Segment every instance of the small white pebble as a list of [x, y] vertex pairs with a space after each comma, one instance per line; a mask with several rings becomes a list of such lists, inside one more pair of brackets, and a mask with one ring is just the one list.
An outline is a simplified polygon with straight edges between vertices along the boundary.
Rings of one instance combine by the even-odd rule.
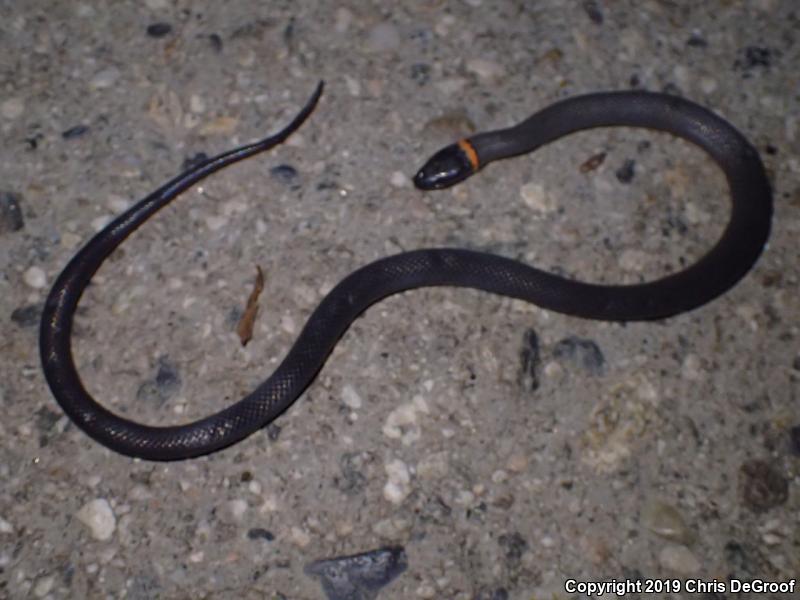
[[94, 231], [98, 232], [104, 228], [113, 218], [111, 215], [101, 215], [91, 220], [91, 226]]
[[646, 252], [638, 249], [626, 249], [621, 254], [618, 262], [620, 267], [626, 271], [635, 272], [641, 271], [644, 267], [647, 261], [648, 256]]
[[552, 379], [557, 378], [563, 375], [564, 373], [563, 367], [556, 361], [548, 361], [545, 365], [543, 370], [545, 377]]
[[695, 354], [688, 354], [684, 359], [681, 370], [683, 377], [691, 381], [701, 381], [704, 377], [704, 372], [700, 357]]
[[234, 499], [228, 502], [228, 506], [230, 513], [235, 520], [240, 520], [244, 515], [247, 510], [248, 506], [247, 502], [243, 499]]
[[9, 534], [14, 532], [14, 529], [11, 523], [4, 519], [5, 518], [0, 517], [0, 534]]
[[107, 500], [103, 498], [98, 498], [88, 502], [76, 512], [76, 518], [90, 529], [93, 538], [102, 541], [109, 540], [112, 536], [116, 527], [116, 519], [111, 507]]
[[205, 101], [201, 95], [195, 94], [190, 95], [189, 107], [192, 113], [203, 113], [206, 109], [206, 105]]
[[466, 69], [476, 75], [481, 79], [488, 82], [493, 82], [502, 78], [505, 74], [505, 69], [498, 63], [480, 58], [470, 59], [466, 64]]
[[362, 407], [363, 402], [361, 397], [352, 385], [346, 384], [342, 390], [342, 400], [345, 405], [354, 410], [358, 409]]
[[530, 182], [523, 185], [520, 189], [520, 196], [526, 206], [535, 211], [544, 214], [550, 213], [557, 209], [555, 204], [541, 184]]
[[529, 461], [527, 456], [521, 453], [517, 453], [509, 457], [507, 461], [506, 466], [510, 471], [517, 473], [524, 471], [527, 469]]
[[106, 201], [106, 205], [113, 213], [117, 214], [122, 212], [130, 206], [130, 202], [125, 198], [117, 195], [111, 194]]
[[71, 232], [67, 232], [62, 234], [60, 242], [61, 247], [65, 249], [73, 249], [82, 241], [81, 237]]
[[55, 578], [51, 575], [49, 575], [39, 579], [33, 589], [34, 595], [38, 598], [43, 598], [49, 594], [53, 588], [55, 582]]
[[716, 91], [718, 84], [716, 80], [710, 77], [706, 76], [701, 78], [699, 83], [701, 91], [705, 94], [709, 95]]
[[44, 270], [37, 266], [33, 266], [28, 268], [23, 275], [23, 281], [30, 287], [36, 289], [44, 288], [47, 282]]
[[204, 552], [202, 551], [198, 551], [189, 555], [189, 561], [192, 563], [196, 563], [194, 564], [201, 563], [204, 559]]
[[120, 71], [115, 67], [109, 67], [100, 71], [93, 76], [89, 84], [92, 89], [104, 89], [113, 86], [116, 82], [120, 75]]
[[491, 474], [491, 478], [492, 482], [497, 483], [502, 483], [508, 479], [508, 473], [504, 470], [497, 470]]
[[216, 231], [224, 227], [228, 222], [228, 218], [224, 216], [208, 216], [205, 220], [207, 228], [211, 231]]
[[311, 540], [310, 535], [306, 532], [298, 527], [294, 526], [296, 527], [292, 527], [290, 535], [293, 543], [297, 546], [301, 548], [305, 548], [310, 544]]
[[0, 105], [0, 112], [6, 119], [16, 119], [24, 113], [25, 107], [25, 103], [19, 98], [9, 98]]
[[388, 476], [388, 480], [384, 487], [383, 492], [385, 498], [390, 502], [394, 504], [400, 504], [411, 493], [410, 474], [407, 465], [399, 459], [395, 459], [388, 462], [385, 466], [385, 470]]
[[408, 184], [408, 177], [403, 173], [399, 171], [394, 171], [390, 177], [390, 182], [393, 187], [400, 188], [406, 187]]
[[700, 571], [701, 566], [699, 561], [689, 548], [679, 545], [668, 545], [663, 548], [659, 554], [659, 561], [664, 568], [678, 573], [688, 575], [696, 573]]
[[346, 75], [345, 78], [345, 83], [349, 94], [354, 97], [359, 97], [361, 94], [361, 86], [359, 81], [352, 76]]
[[294, 334], [296, 331], [296, 324], [294, 320], [291, 316], [287, 315], [282, 315], [280, 321], [280, 323], [282, 330], [289, 334]]

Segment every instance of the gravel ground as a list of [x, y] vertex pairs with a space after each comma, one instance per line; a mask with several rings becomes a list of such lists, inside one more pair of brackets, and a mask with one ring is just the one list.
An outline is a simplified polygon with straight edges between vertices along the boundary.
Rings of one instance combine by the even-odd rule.
[[[800, 598], [800, 594], [736, 593], [730, 579], [787, 582], [800, 575], [800, 345], [798, 286], [800, 209], [798, 5], [791, 0], [720, 1], [634, 0], [455, 0], [348, 3], [156, 0], [97, 2], [0, 2], [0, 156], [0, 598], [537, 599], [586, 598], [565, 590], [564, 581], [678, 581], [685, 589], [624, 598]], [[149, 424], [185, 422], [228, 406], [271, 373], [324, 293], [355, 267], [402, 250], [439, 244], [484, 249], [587, 280], [629, 282], [650, 279], [700, 257], [722, 230], [728, 211], [724, 178], [702, 152], [667, 135], [622, 128], [577, 134], [523, 158], [499, 163], [452, 191], [424, 194], [414, 189], [409, 178], [430, 153], [470, 131], [508, 126], [557, 99], [584, 92], [636, 88], [671, 91], [706, 105], [735, 123], [760, 150], [775, 188], [776, 215], [769, 247], [752, 272], [727, 295], [693, 312], [661, 322], [623, 325], [575, 319], [474, 290], [429, 289], [400, 294], [374, 306], [350, 328], [309, 390], [274, 424], [233, 447], [205, 458], [166, 464], [132, 460], [101, 447], [68, 422], [44, 383], [37, 352], [38, 318], [46, 292], [67, 259], [104, 223], [203, 153], [211, 155], [275, 130], [287, 122], [323, 78], [325, 97], [301, 131], [271, 153], [229, 168], [189, 191], [130, 238], [101, 269], [81, 303], [72, 342], [86, 388], [111, 409]], [[235, 333], [258, 267], [266, 277], [252, 341], [243, 349]], [[705, 585], [705, 595], [685, 591], [692, 582]]]

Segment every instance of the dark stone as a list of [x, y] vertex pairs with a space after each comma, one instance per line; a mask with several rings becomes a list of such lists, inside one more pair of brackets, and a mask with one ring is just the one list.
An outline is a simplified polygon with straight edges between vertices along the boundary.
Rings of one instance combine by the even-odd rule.
[[604, 16], [597, 0], [584, 0], [582, 4], [584, 11], [592, 22], [598, 25], [602, 25], [604, 21]]
[[788, 479], [775, 467], [763, 460], [753, 459], [741, 464], [739, 471], [739, 486], [740, 494], [743, 504], [751, 510], [758, 513], [763, 512], [784, 504], [788, 498]]
[[253, 540], [265, 540], [269, 542], [274, 541], [275, 537], [273, 533], [263, 528], [256, 527], [248, 530], [247, 535], [248, 539]]
[[635, 174], [635, 161], [631, 159], [627, 159], [624, 163], [623, 166], [618, 169], [615, 174], [617, 179], [622, 183], [626, 184], [630, 183], [633, 179]]
[[693, 32], [690, 36], [686, 43], [688, 46], [698, 48], [706, 48], [708, 45], [708, 43], [702, 36], [699, 32]]
[[789, 433], [790, 439], [790, 447], [793, 454], [800, 457], [800, 424], [791, 428]]
[[540, 349], [537, 334], [531, 327], [525, 331], [523, 338], [523, 344], [519, 354], [520, 360], [520, 367], [518, 377], [518, 383], [524, 388], [530, 391], [538, 390], [539, 384], [538, 370], [541, 363]]
[[293, 166], [286, 164], [281, 164], [270, 169], [270, 175], [279, 182], [292, 188], [299, 187], [299, 175], [297, 170]]
[[340, 475], [334, 479], [334, 484], [337, 489], [346, 494], [351, 496], [361, 493], [367, 485], [367, 478], [364, 472], [368, 464], [374, 462], [374, 455], [369, 452], [349, 452], [342, 455], [339, 460]]
[[498, 539], [498, 543], [504, 551], [507, 562], [514, 564], [518, 564], [523, 554], [528, 549], [528, 542], [517, 532], [501, 535]]
[[566, 359], [581, 367], [592, 375], [601, 375], [604, 371], [605, 359], [603, 354], [599, 347], [593, 340], [581, 338], [574, 336], [570, 336], [563, 339], [556, 344], [553, 350], [553, 354], [556, 359]]
[[165, 356], [158, 359], [158, 369], [154, 379], [144, 382], [137, 391], [137, 400], [157, 403], [160, 406], [180, 389], [181, 381], [177, 368], [169, 361], [168, 357]]
[[423, 86], [430, 80], [431, 69], [430, 65], [423, 63], [416, 63], [411, 66], [411, 77], [418, 85]]
[[359, 554], [319, 560], [307, 565], [304, 570], [306, 574], [319, 580], [328, 600], [374, 600], [381, 589], [395, 579], [407, 569], [407, 558], [404, 548], [399, 546], [383, 548]]
[[12, 232], [21, 230], [24, 226], [24, 221], [20, 205], [22, 199], [18, 195], [12, 192], [2, 191], [0, 194], [0, 234]]
[[61, 134], [63, 139], [68, 140], [75, 139], [82, 136], [88, 132], [90, 128], [86, 125], [77, 125], [66, 130]]
[[148, 36], [155, 38], [162, 38], [169, 34], [172, 30], [172, 26], [168, 23], [163, 22], [160, 22], [149, 25], [146, 30]]
[[278, 441], [282, 428], [281, 426], [274, 423], [270, 423], [267, 427], [267, 436], [270, 441]]
[[184, 159], [182, 167], [184, 171], [192, 169], [200, 164], [204, 162], [210, 157], [205, 153], [201, 152], [193, 155]]
[[211, 33], [208, 37], [210, 43], [213, 50], [218, 53], [222, 52], [223, 46], [223, 42], [221, 36], [215, 33]]
[[35, 327], [38, 326], [42, 310], [42, 306], [38, 304], [16, 308], [11, 315], [11, 320], [19, 326], [25, 328]]

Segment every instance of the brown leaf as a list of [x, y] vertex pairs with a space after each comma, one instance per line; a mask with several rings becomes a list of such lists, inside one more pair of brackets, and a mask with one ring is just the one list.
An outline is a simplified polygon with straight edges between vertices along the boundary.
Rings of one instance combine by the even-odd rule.
[[257, 265], [257, 275], [255, 280], [253, 289], [248, 298], [245, 310], [237, 326], [237, 333], [243, 346], [246, 346], [252, 337], [256, 317], [259, 309], [258, 300], [260, 294], [264, 286], [264, 277], [261, 268]]
[[606, 155], [605, 151], [592, 156], [583, 163], [579, 168], [581, 173], [586, 173], [595, 170], [604, 162]]

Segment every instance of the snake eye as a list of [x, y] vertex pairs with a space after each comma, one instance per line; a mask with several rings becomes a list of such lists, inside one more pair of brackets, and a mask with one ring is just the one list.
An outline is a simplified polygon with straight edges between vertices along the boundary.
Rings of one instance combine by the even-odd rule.
[[452, 186], [473, 174], [474, 170], [468, 156], [459, 144], [452, 144], [435, 153], [417, 173], [414, 177], [414, 183], [417, 188], [422, 190], [443, 189]]

